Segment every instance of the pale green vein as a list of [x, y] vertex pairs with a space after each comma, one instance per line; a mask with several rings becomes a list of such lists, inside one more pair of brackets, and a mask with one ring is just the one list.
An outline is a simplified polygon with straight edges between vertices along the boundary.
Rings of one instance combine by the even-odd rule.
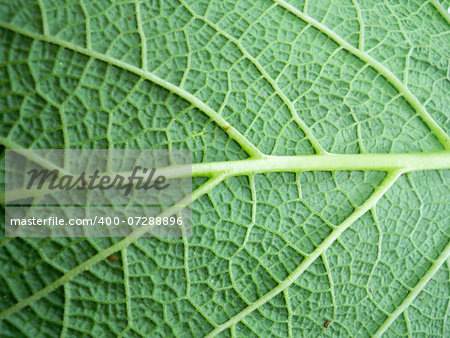
[[132, 313], [131, 300], [130, 284], [129, 275], [128, 264], [127, 249], [123, 248], [121, 251], [122, 264], [123, 270], [123, 274], [125, 294], [126, 309], [127, 317], [127, 325], [124, 330], [123, 330], [121, 335], [126, 332], [132, 327], [133, 323]]
[[412, 47], [408, 52], [408, 53], [406, 56], [405, 64], [405, 68], [403, 74], [403, 82], [406, 86], [408, 82], [409, 69], [410, 67], [410, 62], [411, 56], [414, 50], [414, 47]]
[[287, 288], [295, 282], [311, 264], [315, 262], [317, 258], [321, 256], [335, 241], [346, 230], [358, 219], [377, 203], [378, 201], [394, 183], [401, 174], [401, 172], [397, 171], [387, 175], [383, 182], [363, 204], [354, 210], [355, 211], [337, 227], [330, 234], [312, 253], [303, 260], [301, 264], [290, 273], [288, 277], [281, 282], [277, 286], [236, 315], [217, 327], [205, 337], [213, 337], [229, 327], [239, 322], [246, 316], [267, 302]]
[[183, 5], [190, 13], [193, 17], [202, 20], [215, 30], [234, 44], [241, 52], [258, 70], [266, 81], [270, 83], [270, 85], [288, 108], [293, 119], [304, 133], [317, 153], [321, 154], [326, 153], [325, 149], [320, 144], [309, 128], [299, 116], [293, 103], [283, 92], [276, 82], [267, 72], [257, 59], [250, 54], [244, 47], [239, 40], [238, 40], [214, 23], [210, 21], [207, 17], [198, 15], [185, 1], [180, 1]]
[[141, 69], [123, 61], [115, 58], [71, 43], [52, 36], [35, 33], [19, 27], [4, 22], [0, 22], [0, 27], [4, 28], [17, 33], [34, 39], [52, 43], [113, 65], [138, 75], [166, 89], [184, 99], [202, 111], [218, 125], [248, 153], [252, 158], [264, 158], [264, 155], [241, 133], [227, 122], [223, 117], [202, 101], [190, 93], [168, 81], [163, 79], [151, 72]]
[[93, 48], [92, 47], [91, 41], [90, 24], [89, 15], [87, 9], [85, 5], [84, 0], [80, 0], [80, 6], [84, 16], [85, 16], [85, 21], [86, 39], [86, 47], [89, 49]]
[[447, 23], [449, 24], [450, 22], [450, 16], [443, 6], [436, 0], [429, 0], [429, 3], [436, 8], [436, 9]]
[[[109, 256], [127, 247], [137, 239], [145, 234], [146, 232], [151, 231], [151, 226], [147, 226], [139, 228], [133, 232], [127, 237], [107, 248], [101, 251], [81, 264], [63, 274], [61, 277], [46, 286], [32, 295], [19, 301], [19, 302], [0, 313], [0, 320], [4, 319], [23, 308], [44, 297], [75, 277], [76, 276], [82, 273], [97, 263], [105, 259]], [[167, 209], [158, 216], [163, 217], [167, 217], [175, 214], [186, 207], [190, 202], [195, 200], [207, 193], [223, 180], [224, 176], [218, 176], [209, 180], [190, 195], [187, 196], [171, 207]]]
[[450, 240], [444, 249], [434, 262], [432, 264], [430, 268], [419, 281], [416, 285], [410, 292], [400, 305], [391, 313], [385, 321], [378, 329], [375, 333], [373, 337], [380, 337], [401, 314], [408, 308], [430, 280], [436, 273], [444, 262], [449, 258], [450, 254]]
[[[179, 84], [179, 87], [183, 88], [191, 68], [191, 64], [192, 50], [190, 45], [190, 41], [185, 31], [182, 32], [185, 36], [185, 42], [187, 51], [186, 54], [186, 66]], [[219, 109], [218, 113], [220, 114], [221, 112]], [[229, 92], [230, 91], [227, 91], [227, 96]], [[226, 99], [224, 99], [224, 102], [226, 102]]]
[[361, 130], [361, 123], [359, 123], [358, 119], [355, 113], [353, 108], [350, 108], [350, 111], [352, 118], [354, 121], [356, 125], [357, 141], [357, 142], [359, 149], [359, 153], [364, 154], [368, 153], [367, 152], [365, 149], [364, 145], [363, 138]]
[[38, 0], [38, 4], [40, 9], [41, 14], [42, 26], [44, 35], [45, 34], [49, 34], [49, 30], [47, 14], [45, 8], [43, 1], [44, 0]]
[[[207, 176], [213, 173], [223, 173], [228, 176], [247, 175], [256, 173], [277, 172], [323, 171], [354, 170], [368, 170], [391, 171], [401, 170], [405, 172], [425, 170], [450, 169], [450, 152], [446, 151], [440, 152], [421, 153], [401, 154], [356, 154], [352, 155], [336, 154], [316, 155], [294, 156], [271, 156], [267, 158], [259, 160], [243, 160], [224, 162], [201, 163], [192, 165], [192, 172], [194, 176]], [[163, 171], [171, 178], [172, 170], [179, 170], [176, 168]]]
[[402, 81], [397, 77], [385, 66], [367, 53], [353, 46], [329, 28], [308, 15], [302, 12], [284, 0], [272, 0], [276, 3], [298, 17], [302, 20], [308, 23], [326, 35], [349, 52], [356, 56], [362, 61], [368, 64], [385, 78], [402, 94], [405, 99], [427, 125], [429, 128], [446, 149], [450, 149], [450, 138], [442, 128], [433, 119], [422, 104]]
[[142, 17], [140, 7], [140, 2], [139, 0], [135, 0], [135, 10], [136, 14], [137, 26], [139, 34], [141, 41], [141, 63], [142, 69], [147, 70], [148, 70], [147, 63], [147, 43], [145, 33], [143, 29]]
[[378, 234], [377, 247], [376, 254], [376, 258], [373, 263], [370, 271], [368, 280], [367, 285], [369, 284], [371, 280], [374, 275], [374, 271], [376, 270], [377, 266], [381, 259], [382, 249], [383, 236], [383, 232], [381, 228], [376, 209], [376, 207], [372, 207], [370, 211], [376, 229]]
[[322, 261], [325, 268], [326, 274], [329, 282], [330, 288], [330, 292], [331, 300], [333, 307], [333, 314], [331, 319], [334, 320], [336, 315], [336, 304], [334, 291], [335, 287], [332, 276], [332, 272], [326, 255], [326, 251], [320, 256], [322, 257]]
[[[206, 176], [213, 177], [219, 175], [234, 176], [270, 172], [291, 172], [314, 171], [341, 171], [362, 170], [395, 171], [399, 170], [407, 172], [427, 170], [450, 169], [450, 151], [445, 151], [433, 152], [396, 154], [336, 154], [281, 156], [267, 156], [263, 159], [251, 159], [202, 163], [195, 163], [191, 165], [177, 165], [158, 169], [160, 173], [170, 178], [193, 176]], [[9, 149], [13, 149], [41, 166], [50, 170], [57, 169], [64, 174], [69, 174], [59, 167], [43, 158], [31, 153], [26, 149], [21, 149], [20, 145], [9, 139], [0, 136], [0, 143]], [[129, 176], [132, 172], [119, 172], [120, 175]]]
[[[443, 327], [445, 328], [449, 327], [448, 324], [447, 324], [450, 317], [450, 298], [449, 300], [448, 298], [447, 303], [446, 314], [445, 312]], [[447, 278], [449, 278], [450, 276], [450, 260], [447, 259], [446, 262], [447, 274]], [[448, 330], [444, 331], [445, 332]]]
[[361, 9], [359, 5], [358, 0], [352, 0], [353, 5], [354, 5], [358, 21], [360, 29], [359, 34], [358, 44], [358, 48], [362, 51], [364, 51], [364, 47], [365, 31], [363, 17]]
[[66, 284], [65, 286], [64, 284], [64, 300], [63, 317], [62, 328], [60, 337], [64, 337], [66, 336], [69, 324], [70, 308], [70, 284]]
[[[252, 159], [220, 162], [198, 163], [187, 165], [171, 166], [158, 169], [159, 173], [169, 178], [185, 177], [189, 176], [214, 177], [221, 174], [227, 177], [245, 175], [252, 175], [257, 173], [280, 172], [325, 171], [371, 170], [386, 171], [399, 171], [407, 172], [427, 170], [450, 169], [450, 152], [445, 150], [440, 152], [397, 154], [335, 154], [288, 156], [268, 156], [263, 159]], [[0, 137], [0, 143], [6, 147], [17, 151], [43, 167], [51, 170], [57, 169], [63, 174], [68, 174], [63, 169], [34, 154], [21, 150], [18, 144], [4, 137]], [[20, 197], [36, 197], [36, 191], [21, 188], [13, 191], [8, 191], [8, 196], [2, 196], [4, 201], [16, 200]], [[128, 177], [132, 172], [115, 173]], [[250, 176], [250, 183], [253, 187], [253, 178]], [[41, 192], [46, 193], [47, 189]]]
[[186, 230], [184, 226], [183, 226], [181, 230], [182, 230], [183, 250], [183, 262], [185, 273], [186, 293], [186, 297], [189, 298], [190, 296], [190, 289], [191, 283], [190, 279], [189, 266], [189, 244], [187, 238]]
[[0, 137], [0, 143], [4, 146], [9, 149], [15, 150], [16, 153], [22, 154], [28, 158], [30, 160], [38, 164], [47, 169], [52, 170], [56, 169], [60, 171], [60, 172], [64, 174], [69, 174], [64, 169], [57, 166], [53, 163], [44, 158], [41, 157], [33, 153], [29, 152], [22, 152], [30, 149], [23, 149], [23, 146], [5, 137], [1, 136]]
[[236, 330], [234, 325], [230, 327], [230, 329], [231, 337], [233, 338], [237, 337], [236, 334]]
[[411, 324], [409, 319], [408, 312], [406, 309], [403, 314], [404, 319], [407, 332], [407, 334], [409, 338], [412, 337], [412, 333]]
[[289, 290], [287, 287], [283, 292], [284, 297], [287, 309], [288, 315], [287, 323], [288, 329], [288, 337], [291, 338], [293, 337], [292, 330], [292, 323], [293, 313], [289, 295]]
[[[169, 178], [186, 177], [191, 175], [195, 177], [214, 177], [221, 174], [226, 177], [257, 174], [257, 173], [280, 172], [323, 171], [373, 170], [382, 171], [399, 171], [407, 172], [427, 170], [450, 169], [450, 152], [437, 152], [435, 153], [399, 154], [384, 155], [380, 154], [369, 154], [337, 155], [333, 154], [302, 156], [272, 156], [262, 160], [255, 159], [221, 162], [200, 163], [191, 165], [173, 166], [159, 169], [158, 173]], [[8, 202], [24, 198], [35, 197], [51, 192], [45, 188], [39, 191], [22, 188], [10, 191], [2, 197], [4, 201]], [[44, 167], [53, 169], [50, 164], [46, 165], [46, 163], [36, 156], [30, 159], [39, 164], [43, 163]], [[121, 172], [117, 174], [127, 177], [132, 173]], [[0, 145], [4, 143], [0, 136]]]

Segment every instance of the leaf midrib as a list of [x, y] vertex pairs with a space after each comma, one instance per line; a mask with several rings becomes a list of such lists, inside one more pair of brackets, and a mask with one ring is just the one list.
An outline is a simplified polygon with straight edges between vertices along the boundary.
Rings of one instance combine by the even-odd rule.
[[[158, 169], [160, 174], [168, 178], [174, 178], [190, 176], [195, 177], [214, 177], [221, 176], [228, 177], [245, 175], [250, 176], [254, 174], [274, 172], [334, 171], [384, 171], [389, 173], [395, 171], [410, 172], [424, 170], [450, 169], [450, 151], [398, 154], [334, 154], [287, 156], [267, 156], [262, 159], [251, 159], [220, 162], [198, 163], [190, 165], [171, 166]], [[20, 152], [20, 145], [4, 137], [0, 137], [0, 143], [9, 149], [14, 149], [34, 162], [49, 170], [58, 169], [62, 174], [65, 170], [50, 163], [45, 159], [35, 155], [30, 157], [28, 152]], [[21, 189], [8, 192], [16, 201], [19, 195], [22, 198], [32, 197], [35, 192]], [[130, 176], [132, 172], [108, 172], [108, 174], [116, 174], [126, 177]], [[7, 202], [6, 196], [1, 196], [0, 201]]]
[[[258, 173], [275, 172], [329, 171], [361, 170], [366, 171], [383, 171], [390, 172], [398, 170], [405, 172], [428, 170], [450, 169], [450, 151], [445, 151], [413, 153], [383, 154], [335, 154], [331, 153], [318, 155], [270, 156], [266, 156], [262, 159], [251, 159], [196, 163], [191, 165], [173, 166], [159, 168], [159, 172], [169, 178], [192, 176], [196, 177], [203, 176], [211, 177], [225, 174], [229, 176], [249, 175]], [[28, 152], [21, 152], [21, 146], [15, 142], [0, 136], [0, 143], [9, 149], [13, 149], [45, 168], [52, 170], [57, 169], [64, 173], [65, 169], [59, 167], [36, 155], [30, 156]], [[132, 172], [107, 172], [111, 174], [119, 174], [127, 177]]]

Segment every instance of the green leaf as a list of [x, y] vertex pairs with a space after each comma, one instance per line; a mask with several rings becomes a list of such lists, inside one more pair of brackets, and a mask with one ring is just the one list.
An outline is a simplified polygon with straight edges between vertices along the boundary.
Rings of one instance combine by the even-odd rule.
[[[87, 148], [192, 149], [194, 162], [193, 235], [187, 238], [0, 238], [0, 335], [7, 337], [28, 336], [283, 336], [448, 336], [450, 299], [450, 136], [450, 84], [448, 75], [450, 48], [448, 1], [276, 0], [87, 1], [0, 0], [0, 143], [6, 148]], [[176, 212], [181, 206], [177, 204], [166, 212]], [[115, 253], [119, 260], [105, 259]]]

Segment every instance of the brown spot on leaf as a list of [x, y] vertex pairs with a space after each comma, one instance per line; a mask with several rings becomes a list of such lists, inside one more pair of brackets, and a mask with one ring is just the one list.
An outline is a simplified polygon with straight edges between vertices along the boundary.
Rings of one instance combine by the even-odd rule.
[[326, 320], [323, 326], [325, 327], [323, 328], [328, 328], [330, 324], [330, 320]]
[[120, 259], [115, 255], [113, 254], [107, 257], [107, 258], [110, 262], [114, 262]]

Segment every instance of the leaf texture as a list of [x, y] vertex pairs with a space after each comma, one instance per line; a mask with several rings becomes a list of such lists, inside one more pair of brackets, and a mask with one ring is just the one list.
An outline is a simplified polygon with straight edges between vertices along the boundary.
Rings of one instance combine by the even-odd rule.
[[[193, 234], [189, 238], [0, 238], [0, 335], [6, 337], [31, 336], [281, 336], [448, 336], [450, 299], [450, 144], [449, 77], [450, 33], [447, 1], [295, 0], [206, 0], [96, 1], [0, 0], [0, 142], [4, 148], [86, 148], [191, 149], [193, 154]], [[112, 261], [105, 258], [114, 253], [120, 259]]]

